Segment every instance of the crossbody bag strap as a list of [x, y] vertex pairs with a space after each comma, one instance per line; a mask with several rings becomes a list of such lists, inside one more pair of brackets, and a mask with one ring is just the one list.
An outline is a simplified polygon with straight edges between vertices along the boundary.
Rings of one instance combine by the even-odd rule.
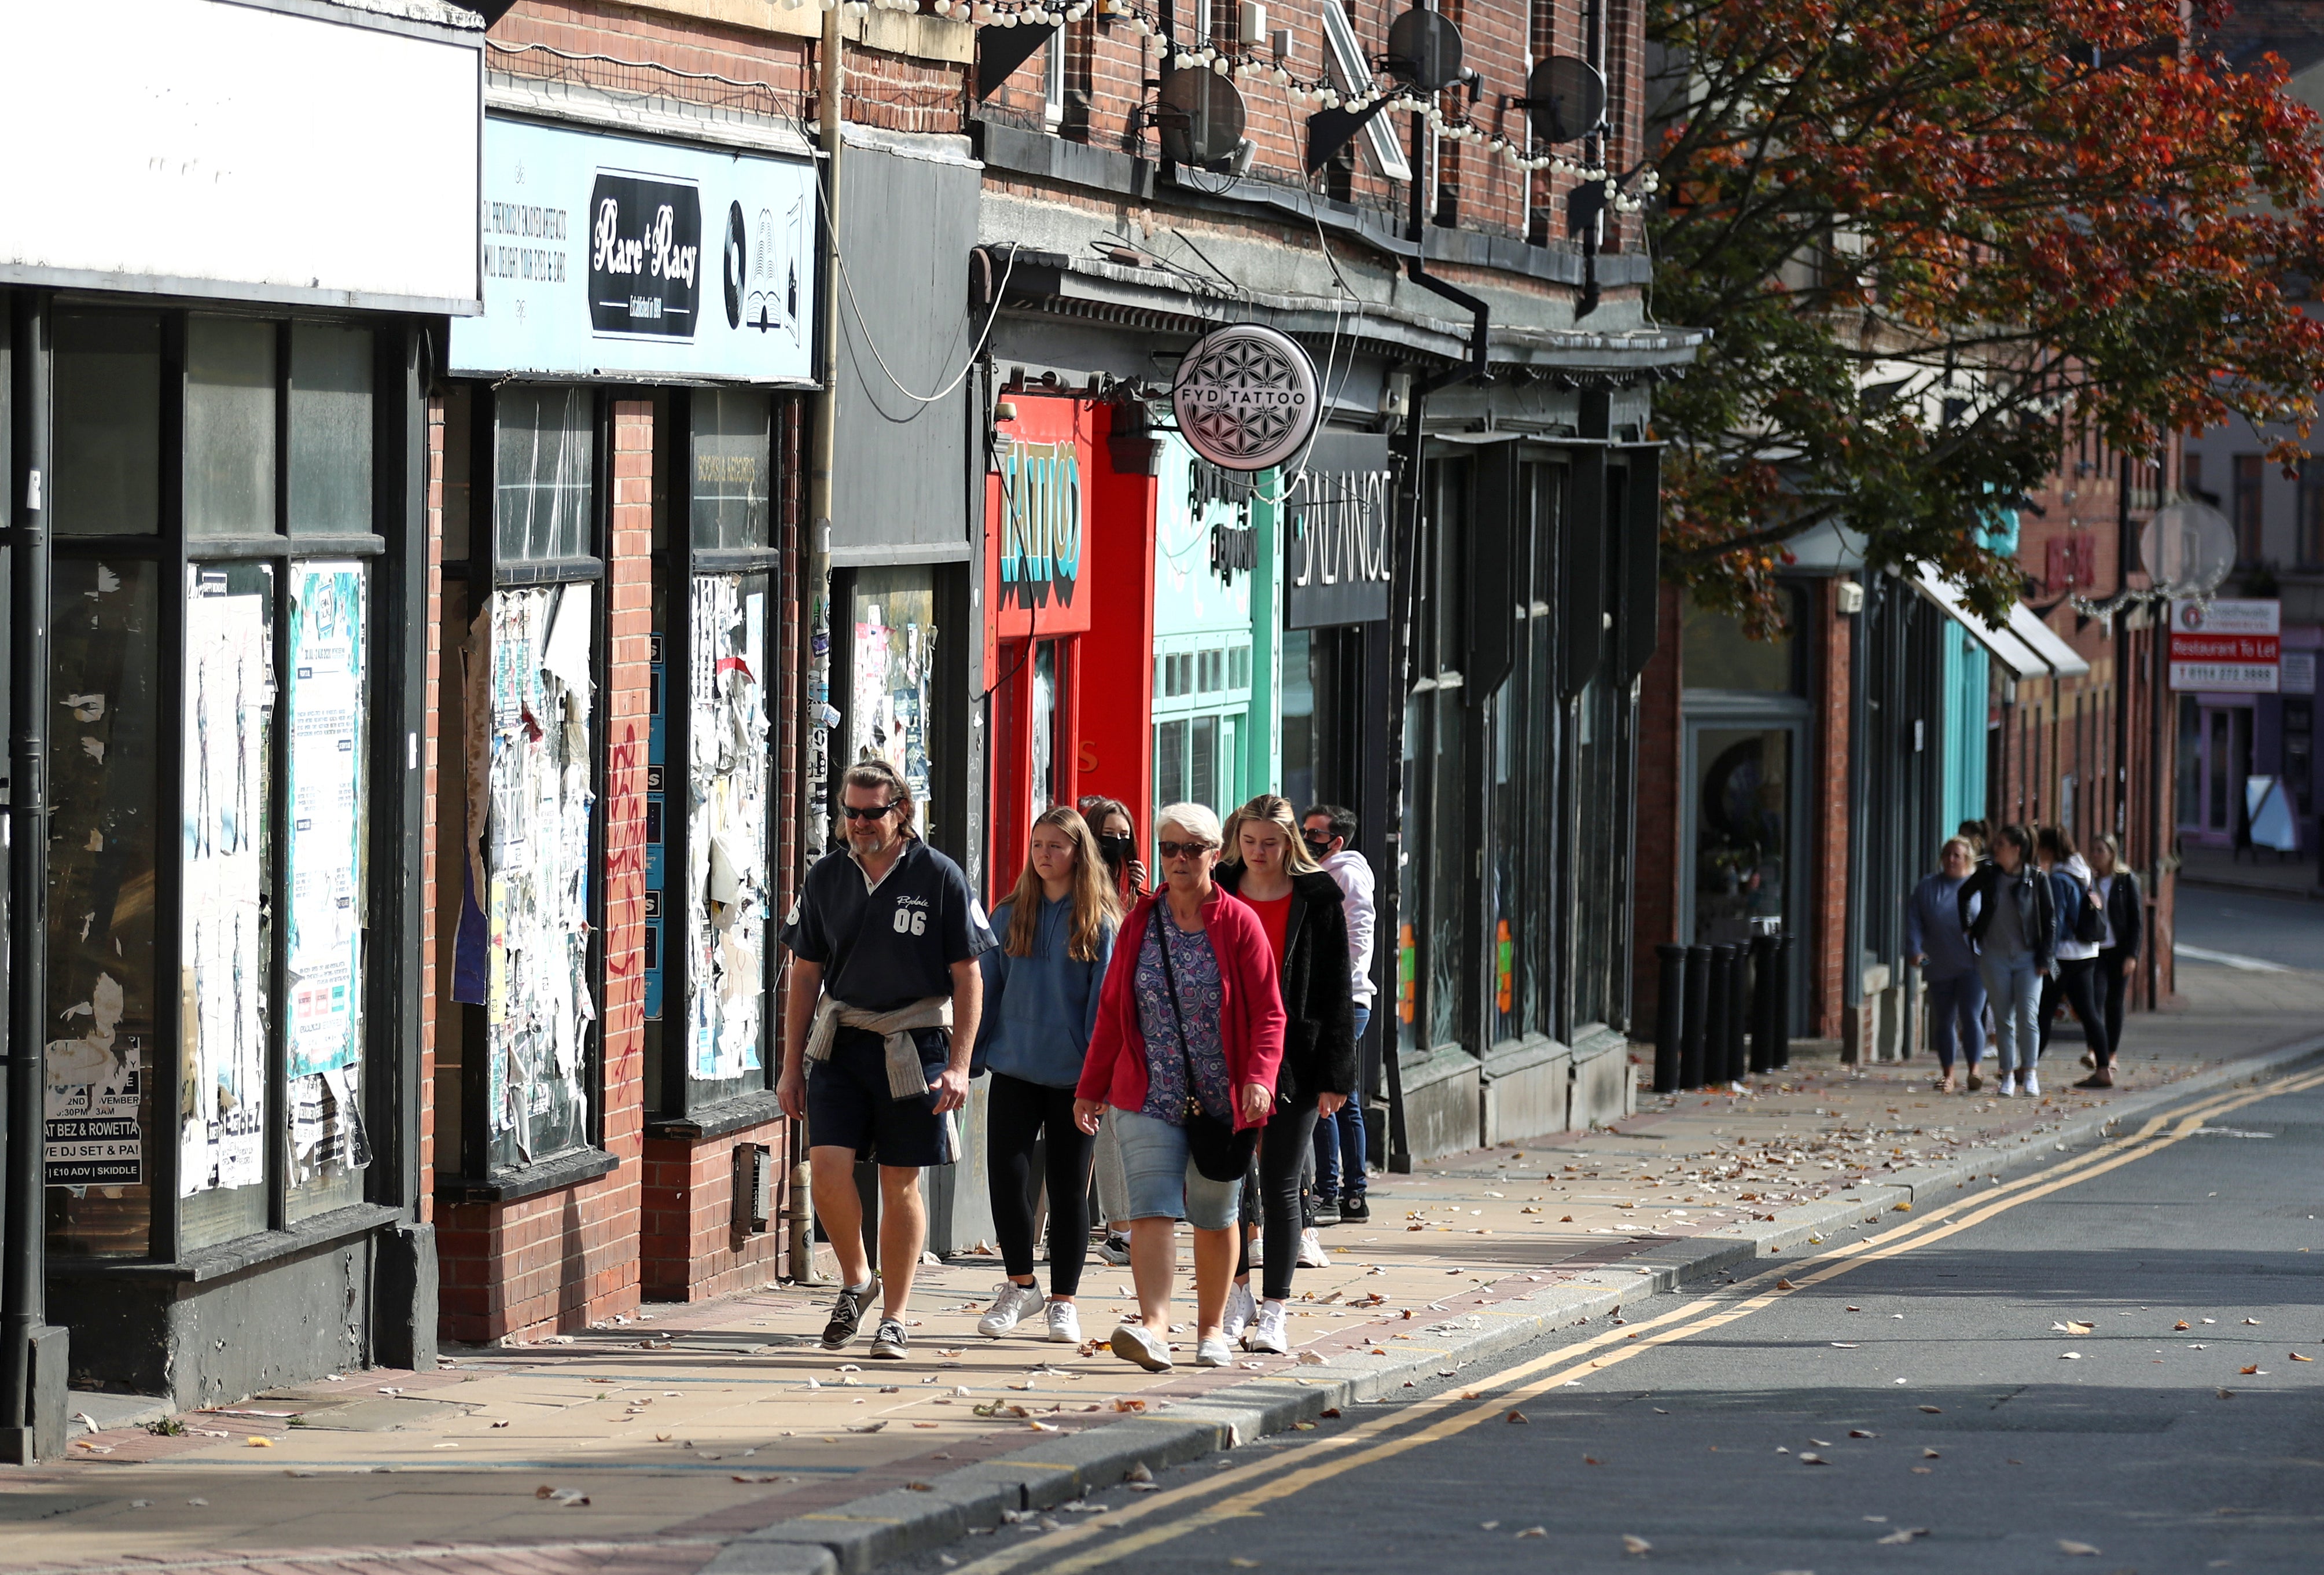
[[1195, 1076], [1185, 1032], [1167, 936], [1160, 929], [1160, 923], [1176, 923], [1168, 915], [1166, 904], [1157, 903], [1152, 917], [1156, 922], [1152, 925], [1166, 976], [1166, 987], [1170, 1001], [1173, 1023], [1187, 1079], [1187, 1101], [1190, 1111], [1198, 1107]]

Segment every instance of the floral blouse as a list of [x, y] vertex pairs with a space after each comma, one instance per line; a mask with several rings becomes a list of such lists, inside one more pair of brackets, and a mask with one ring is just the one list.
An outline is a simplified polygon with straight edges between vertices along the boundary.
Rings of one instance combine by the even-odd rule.
[[[1220, 1121], [1232, 1121], [1231, 1079], [1225, 1058], [1221, 1024], [1224, 995], [1218, 961], [1205, 931], [1184, 931], [1171, 915], [1166, 903], [1157, 903], [1152, 912], [1134, 977], [1134, 992], [1147, 1061], [1148, 1091], [1141, 1113], [1176, 1126], [1185, 1123], [1189, 1058], [1194, 1068], [1196, 1096], [1204, 1112]], [[1184, 1025], [1185, 1052], [1181, 1051], [1169, 983], [1159, 948], [1169, 945], [1170, 964], [1176, 974], [1177, 1022]]]

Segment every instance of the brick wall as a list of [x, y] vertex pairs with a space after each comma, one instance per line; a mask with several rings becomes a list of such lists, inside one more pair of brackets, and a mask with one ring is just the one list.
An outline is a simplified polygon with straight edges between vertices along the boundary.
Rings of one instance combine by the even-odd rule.
[[1813, 835], [1814, 862], [1811, 874], [1811, 934], [1799, 944], [1811, 959], [1809, 1014], [1814, 1038], [1840, 1038], [1843, 1033], [1847, 997], [1846, 915], [1852, 840], [1849, 808], [1850, 674], [1853, 620], [1837, 612], [1838, 579], [1817, 580], [1808, 598], [1812, 615], [1821, 630], [1821, 660], [1812, 671], [1811, 690], [1816, 709], [1809, 749], [1814, 760], [1807, 800]]
[[[785, 1166], [788, 1122], [779, 1118], [712, 1139], [647, 1138], [644, 1149], [642, 1237], [643, 1295], [656, 1301], [698, 1301], [771, 1283], [786, 1268], [779, 1187]], [[779, 1189], [768, 1229], [757, 1235], [736, 1235], [733, 1151], [747, 1142], [769, 1146]]]

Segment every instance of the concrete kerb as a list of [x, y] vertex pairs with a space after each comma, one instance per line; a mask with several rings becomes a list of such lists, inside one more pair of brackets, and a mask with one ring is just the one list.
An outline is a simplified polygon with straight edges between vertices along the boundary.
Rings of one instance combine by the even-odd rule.
[[2034, 1143], [1969, 1151], [1952, 1162], [1913, 1167], [1858, 1188], [1852, 1195], [1785, 1210], [1758, 1229], [1738, 1227], [1651, 1244], [1627, 1260], [1582, 1268], [1576, 1277], [1488, 1309], [1453, 1313], [1423, 1329], [1435, 1343], [1410, 1343], [1390, 1355], [1343, 1352], [1324, 1366], [1299, 1367], [1244, 1380], [1194, 1399], [1173, 1402], [933, 1478], [923, 1491], [894, 1490], [780, 1522], [730, 1542], [701, 1575], [862, 1575], [881, 1563], [950, 1543], [969, 1531], [1002, 1524], [1009, 1515], [1047, 1509], [1121, 1482], [1139, 1464], [1154, 1469], [1246, 1444], [1337, 1407], [1371, 1400], [1677, 1288], [1683, 1281], [1774, 1255], [1969, 1185], [1977, 1177], [2038, 1167], [2064, 1147], [2103, 1138], [2160, 1104], [2265, 1077], [2324, 1054], [2323, 1034], [2126, 1097], [2104, 1109], [2071, 1116]]

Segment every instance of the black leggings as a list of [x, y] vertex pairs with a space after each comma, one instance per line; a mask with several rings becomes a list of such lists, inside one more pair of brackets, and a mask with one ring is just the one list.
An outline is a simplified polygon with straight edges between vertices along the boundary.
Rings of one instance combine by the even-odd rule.
[[2106, 1064], [2110, 1065], [2120, 1049], [2128, 978], [2124, 970], [2125, 959], [2137, 955], [2119, 948], [2103, 948], [2098, 956], [2093, 990], [2099, 1000], [2107, 1033]]
[[1045, 1137], [1052, 1294], [1074, 1296], [1088, 1253], [1088, 1201], [1094, 1140], [1081, 1131], [1074, 1120], [1074, 1088], [1050, 1088], [994, 1071], [988, 1098], [988, 1164], [991, 1203], [1007, 1273], [1013, 1277], [1032, 1274], [1035, 1261], [1034, 1217], [1037, 1186], [1031, 1162], [1036, 1141]]
[[2098, 1005], [2095, 983], [2098, 959], [2058, 959], [2056, 975], [2043, 978], [2040, 1004], [2040, 1050], [2046, 1051], [2060, 996], [2070, 1002], [2082, 1025], [2086, 1045], [2101, 1066], [2107, 1062], [2111, 1055], [2107, 1023]]
[[[1319, 1114], [1312, 1095], [1291, 1106], [1277, 1110], [1262, 1131], [1259, 1149], [1244, 1184], [1241, 1218], [1247, 1222], [1255, 1212], [1263, 1215], [1265, 1234], [1262, 1299], [1286, 1300], [1290, 1297], [1304, 1219], [1301, 1193], [1304, 1167], [1313, 1159], [1313, 1138]], [[1249, 1245], [1246, 1234], [1237, 1269], [1238, 1278], [1249, 1274]]]

